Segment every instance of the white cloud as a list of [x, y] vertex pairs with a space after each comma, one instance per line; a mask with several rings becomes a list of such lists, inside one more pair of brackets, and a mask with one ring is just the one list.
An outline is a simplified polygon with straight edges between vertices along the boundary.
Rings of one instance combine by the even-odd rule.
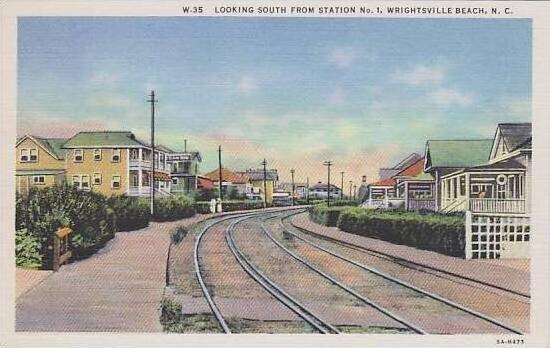
[[248, 95], [252, 93], [257, 90], [258, 86], [256, 80], [250, 77], [244, 77], [238, 82], [237, 86], [238, 90], [243, 94]]
[[329, 58], [329, 62], [334, 64], [340, 68], [345, 68], [351, 65], [356, 59], [356, 55], [354, 51], [350, 49], [340, 48], [336, 48], [331, 51]]
[[397, 70], [392, 76], [393, 80], [402, 83], [412, 85], [435, 85], [439, 84], [445, 80], [446, 76], [446, 68], [440, 65], [436, 66], [432, 66], [418, 65], [409, 71], [405, 71]]
[[472, 97], [459, 91], [451, 89], [445, 88], [440, 88], [428, 95], [429, 100], [438, 105], [443, 106], [457, 105], [458, 106], [469, 106], [472, 102]]

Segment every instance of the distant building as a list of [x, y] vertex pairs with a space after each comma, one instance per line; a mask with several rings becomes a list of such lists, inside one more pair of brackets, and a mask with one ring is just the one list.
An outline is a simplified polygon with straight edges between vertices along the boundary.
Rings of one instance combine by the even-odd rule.
[[[259, 199], [263, 200], [264, 194], [264, 173], [263, 169], [247, 169], [246, 171], [236, 172], [249, 178], [252, 186], [252, 199]], [[268, 169], [265, 174], [266, 190], [266, 202], [270, 204], [273, 202], [273, 194], [276, 186], [277, 186], [279, 178], [277, 169]]]
[[[244, 175], [234, 172], [222, 167], [221, 179], [222, 187], [222, 192], [224, 196], [224, 199], [228, 199], [231, 195], [235, 195], [250, 198], [252, 197], [252, 186], [250, 178]], [[215, 169], [210, 172], [202, 175], [212, 181], [214, 187], [218, 187], [220, 182], [219, 169]]]
[[167, 151], [167, 161], [170, 167], [170, 174], [172, 181], [171, 193], [176, 194], [188, 194], [198, 189], [199, 183], [198, 175], [199, 171], [199, 165], [202, 160], [200, 153], [197, 151], [174, 151], [167, 148], [163, 148]]
[[330, 193], [331, 198], [339, 199], [341, 194], [341, 189], [335, 185], [331, 184], [329, 193], [329, 189], [325, 183], [318, 182], [317, 184], [310, 186], [309, 191], [309, 195], [310, 199], [326, 199]]

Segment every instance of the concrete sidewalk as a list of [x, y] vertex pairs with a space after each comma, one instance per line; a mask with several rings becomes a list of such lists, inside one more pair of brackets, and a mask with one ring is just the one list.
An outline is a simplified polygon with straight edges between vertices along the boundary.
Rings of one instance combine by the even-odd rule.
[[292, 218], [295, 225], [337, 239], [362, 246], [414, 262], [475, 279], [526, 294], [530, 292], [529, 259], [507, 260], [502, 259], [496, 260], [469, 260], [448, 256], [434, 252], [407, 246], [395, 244], [377, 239], [360, 236], [342, 231], [335, 227], [329, 227], [317, 224], [311, 221], [305, 212]]
[[115, 237], [103, 248], [90, 258], [64, 266], [60, 270], [47, 277], [17, 299], [16, 312], [16, 331], [77, 331], [116, 332], [161, 332], [162, 328], [159, 322], [159, 308], [165, 285], [167, 255], [170, 242], [170, 232], [179, 226], [186, 226], [204, 219], [210, 215], [198, 215], [193, 218], [163, 223], [151, 223], [149, 227], [137, 231], [116, 233]]

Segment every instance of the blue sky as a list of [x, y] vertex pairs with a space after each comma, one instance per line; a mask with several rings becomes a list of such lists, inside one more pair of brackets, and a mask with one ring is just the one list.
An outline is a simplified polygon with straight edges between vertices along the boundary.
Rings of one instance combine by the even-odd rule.
[[531, 22], [527, 20], [280, 18], [211, 18], [161, 17], [139, 18], [79, 17], [20, 18], [18, 40], [18, 132], [64, 137], [79, 130], [126, 129], [148, 139], [149, 109], [145, 99], [152, 88], [158, 95], [158, 138], [168, 146], [179, 148], [187, 138], [190, 147], [199, 149], [204, 156], [203, 172], [216, 167], [216, 147], [222, 144], [226, 166], [238, 169], [256, 166], [264, 157], [286, 177], [290, 168], [295, 167], [300, 182], [308, 175], [311, 181], [324, 179], [323, 159], [334, 159], [334, 170], [348, 173], [346, 180], [357, 180], [364, 174], [374, 180], [379, 166], [386, 166], [412, 151], [422, 151], [427, 139], [492, 137], [497, 122], [531, 121]]

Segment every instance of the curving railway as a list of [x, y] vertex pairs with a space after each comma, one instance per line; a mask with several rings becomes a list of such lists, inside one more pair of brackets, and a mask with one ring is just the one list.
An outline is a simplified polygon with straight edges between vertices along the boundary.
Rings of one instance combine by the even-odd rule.
[[[497, 302], [503, 297], [525, 310], [529, 309], [529, 297], [458, 275], [409, 263], [354, 245], [347, 245], [343, 242], [293, 225], [292, 217], [304, 209], [285, 209], [228, 215], [207, 221], [196, 236], [193, 252], [194, 272], [202, 293], [222, 333], [241, 333], [240, 326], [233, 323], [235, 317], [245, 317], [246, 305], [232, 306], [227, 304], [230, 291], [247, 294], [243, 297], [257, 297], [270, 304], [265, 306], [263, 315], [270, 322], [270, 313], [281, 313], [301, 327], [303, 332], [334, 334], [353, 332], [382, 332], [421, 334], [450, 334], [479, 333], [524, 334], [526, 328], [504, 319], [497, 313], [480, 309], [421, 286], [411, 281], [411, 277], [422, 278], [431, 277], [452, 291], [469, 289], [475, 297], [480, 293]], [[379, 267], [381, 262], [402, 268], [408, 277], [399, 277]], [[377, 263], [369, 262], [376, 257]]]

